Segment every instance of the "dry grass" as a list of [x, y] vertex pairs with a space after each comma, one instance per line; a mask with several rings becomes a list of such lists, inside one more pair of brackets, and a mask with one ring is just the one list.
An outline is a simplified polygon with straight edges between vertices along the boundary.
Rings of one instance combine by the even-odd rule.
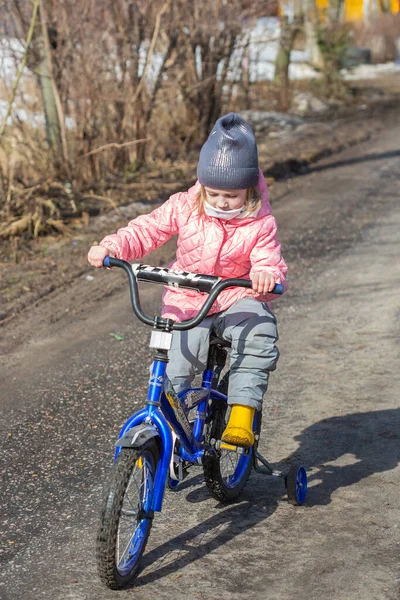
[[[118, 205], [135, 200], [150, 200], [168, 195], [193, 180], [198, 153], [205, 134], [199, 125], [199, 115], [206, 110], [202, 105], [196, 106], [193, 100], [200, 84], [190, 87], [191, 99], [186, 98], [177, 78], [182, 76], [181, 64], [163, 83], [159, 91], [143, 138], [146, 145], [146, 164], [137, 160], [138, 148], [142, 145], [139, 127], [135, 121], [135, 111], [142, 110], [145, 99], [129, 106], [129, 89], [115, 87], [115, 81], [107, 82], [107, 71], [98, 73], [99, 63], [95, 54], [86, 53], [84, 62], [76, 50], [74, 57], [74, 65], [62, 86], [64, 111], [69, 120], [67, 131], [68, 163], [62, 168], [56, 163], [47, 143], [43, 124], [17, 119], [17, 112], [20, 108], [33, 115], [44, 112], [37, 80], [28, 76], [19, 88], [13, 112], [14, 119], [0, 143], [0, 239], [20, 237], [32, 238], [51, 233], [69, 234], [71, 223], [78, 224], [87, 214], [94, 215], [109, 209], [118, 210]], [[240, 82], [226, 86], [220, 97], [221, 113], [246, 109], [263, 110], [276, 110], [279, 104], [278, 91], [271, 82], [261, 82], [247, 86]], [[360, 26], [354, 29], [355, 42], [364, 45], [373, 31], [378, 35], [387, 35], [385, 57], [393, 53], [394, 40], [400, 37], [400, 18], [384, 15], [367, 29]], [[314, 93], [323, 97], [324, 91], [317, 82], [292, 82], [291, 90], [315, 88]], [[118, 106], [125, 114], [122, 127], [118, 135]], [[2, 82], [0, 86], [0, 97], [7, 98], [9, 93]], [[90, 78], [88, 69], [94, 69]], [[99, 78], [104, 75], [106, 83]]]

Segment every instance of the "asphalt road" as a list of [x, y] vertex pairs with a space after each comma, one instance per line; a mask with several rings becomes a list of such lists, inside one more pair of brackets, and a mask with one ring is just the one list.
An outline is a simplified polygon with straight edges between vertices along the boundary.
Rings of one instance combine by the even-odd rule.
[[[183, 599], [328, 600], [396, 600], [400, 591], [399, 555], [400, 411], [399, 355], [400, 123], [373, 139], [315, 166], [312, 172], [274, 187], [273, 208], [278, 221], [283, 252], [290, 266], [290, 291], [274, 305], [280, 324], [280, 363], [265, 400], [262, 449], [271, 461], [285, 469], [292, 459], [301, 458], [308, 470], [311, 485], [305, 507], [288, 505], [282, 483], [254, 473], [239, 503], [224, 507], [209, 497], [198, 469], [193, 470], [177, 492], [167, 492], [163, 513], [156, 518], [136, 588], [118, 593], [106, 590], [98, 583], [94, 555], [94, 539], [103, 486], [111, 464], [113, 443], [124, 420], [144, 402], [150, 353], [147, 348], [148, 330], [132, 318], [127, 295], [119, 290], [95, 302], [76, 293], [77, 286], [88, 285], [83, 279], [57, 297], [45, 301], [59, 317], [40, 328], [37, 311], [27, 312], [20, 319], [38, 335], [3, 359], [0, 373], [2, 452], [2, 566], [0, 584], [0, 600], [93, 600], [167, 598]], [[143, 302], [148, 312], [157, 312], [159, 288], [145, 288]], [[93, 285], [101, 288], [120, 272], [96, 272]], [[60, 315], [78, 309], [80, 318], [63, 320]]]

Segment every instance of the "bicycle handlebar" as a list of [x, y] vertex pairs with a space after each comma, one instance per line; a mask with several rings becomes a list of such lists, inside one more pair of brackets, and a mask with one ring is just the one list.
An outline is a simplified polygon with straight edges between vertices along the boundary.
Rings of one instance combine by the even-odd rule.
[[221, 281], [221, 277], [202, 274], [195, 274], [179, 270], [171, 270], [167, 268], [138, 264], [131, 264], [133, 271], [138, 281], [158, 283], [173, 287], [177, 287], [189, 289], [194, 289], [200, 292], [210, 293], [214, 286]]
[[[218, 295], [225, 289], [229, 287], [253, 288], [251, 280], [236, 278], [223, 280], [219, 277], [200, 274], [194, 274], [181, 271], [175, 271], [164, 268], [136, 264], [132, 265], [126, 261], [109, 256], [106, 256], [103, 262], [104, 267], [118, 267], [124, 269], [128, 276], [131, 301], [134, 313], [143, 323], [154, 326], [160, 317], [151, 317], [141, 310], [137, 281], [145, 281], [178, 287], [183, 287], [209, 293], [209, 295], [197, 315], [191, 319], [179, 322], [173, 322], [171, 328], [177, 330], [187, 330], [195, 327], [205, 318]], [[276, 284], [271, 293], [282, 294], [284, 290], [283, 284]]]

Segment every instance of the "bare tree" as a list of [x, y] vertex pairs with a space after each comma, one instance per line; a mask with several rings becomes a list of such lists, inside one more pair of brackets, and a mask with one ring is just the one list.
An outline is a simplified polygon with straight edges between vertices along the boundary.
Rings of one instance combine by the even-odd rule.
[[[179, 71], [176, 75], [184, 101], [190, 114], [197, 125], [193, 132], [193, 136], [202, 139], [207, 135], [212, 125], [231, 96], [231, 88], [235, 81], [240, 78], [240, 73], [231, 72], [233, 53], [241, 52], [244, 58], [249, 44], [245, 42], [249, 26], [269, 3], [260, 1], [256, 9], [253, 4], [243, 0], [215, 0], [212, 4], [199, 0], [194, 0], [189, 5], [181, 0], [180, 11], [185, 17], [180, 40], [184, 48], [179, 65]], [[244, 68], [243, 72], [248, 75], [248, 71]], [[247, 64], [244, 60], [242, 68]]]
[[[31, 46], [31, 50], [26, 64], [36, 76], [41, 92], [46, 129], [46, 135], [50, 150], [51, 161], [58, 171], [62, 170], [64, 174], [68, 172], [68, 154], [63, 111], [59, 92], [55, 81], [53, 64], [51, 31], [48, 25], [46, 8], [43, 0], [39, 0], [38, 20], [35, 24]], [[8, 6], [15, 30], [24, 39], [30, 24], [30, 13], [29, 6], [21, 3], [16, 0], [10, 0]]]
[[304, 19], [304, 15], [300, 12], [291, 15], [283, 14], [280, 19], [280, 34], [278, 52], [275, 62], [274, 81], [278, 90], [279, 105], [281, 110], [287, 111], [289, 103], [289, 70], [291, 58], [291, 54], [296, 37], [302, 30]]
[[[27, 64], [34, 75], [45, 121], [48, 146], [47, 159], [53, 164], [55, 176], [72, 181], [74, 189], [94, 181], [108, 181], [122, 177], [145, 164], [150, 152], [167, 155], [171, 146], [166, 139], [169, 126], [173, 144], [184, 138], [188, 145], [201, 141], [208, 133], [213, 121], [230, 105], [233, 86], [243, 84], [245, 103], [250, 100], [249, 33], [257, 17], [267, 14], [275, 0], [260, 0], [256, 3], [246, 0], [153, 0], [90, 0], [77, 4], [75, 0], [40, 0], [39, 21], [34, 33], [30, 58]], [[20, 39], [25, 39], [29, 22], [29, 6], [17, 0], [9, 0], [7, 6]], [[39, 131], [15, 121], [15, 126], [25, 130], [19, 137], [18, 144], [42, 144]], [[32, 173], [47, 171], [36, 162], [45, 155], [31, 146]], [[165, 147], [157, 147], [157, 138], [162, 130]]]

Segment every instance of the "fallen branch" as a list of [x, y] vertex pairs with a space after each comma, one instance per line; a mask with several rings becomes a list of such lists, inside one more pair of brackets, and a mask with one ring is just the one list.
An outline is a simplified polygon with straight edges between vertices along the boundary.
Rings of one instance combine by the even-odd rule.
[[28, 214], [20, 218], [8, 223], [3, 223], [0, 227], [0, 236], [5, 238], [17, 236], [22, 234], [25, 230], [29, 229], [32, 223], [32, 215]]
[[159, 190], [164, 188], [167, 189], [173, 189], [178, 188], [182, 185], [185, 185], [185, 181], [193, 181], [193, 178], [188, 177], [187, 180], [182, 179], [178, 179], [173, 182], [158, 182], [158, 183], [150, 181], [151, 182], [142, 182], [120, 183], [115, 183], [114, 187], [117, 189], [131, 189], [129, 188], [136, 189], [151, 189], [156, 188]]
[[113, 143], [106, 144], [102, 146], [87, 153], [83, 154], [83, 156], [89, 156], [97, 153], [106, 149], [113, 148], [119, 149], [125, 147], [148, 141], [151, 138], [145, 138], [141, 139], [128, 142], [125, 142], [120, 144], [115, 142]]
[[48, 218], [45, 223], [60, 232], [60, 233], [69, 237], [72, 237], [72, 231], [64, 224], [62, 220], [50, 218]]
[[97, 195], [93, 194], [85, 194], [81, 197], [84, 199], [95, 199], [108, 202], [114, 209], [118, 214], [120, 214], [120, 210], [118, 206], [116, 201], [113, 200], [113, 199], [106, 196]]
[[43, 182], [20, 190], [12, 186], [12, 191], [14, 199], [15, 198], [17, 198], [26, 194], [29, 196], [29, 195], [45, 186], [51, 181], [51, 178], [49, 178]]

